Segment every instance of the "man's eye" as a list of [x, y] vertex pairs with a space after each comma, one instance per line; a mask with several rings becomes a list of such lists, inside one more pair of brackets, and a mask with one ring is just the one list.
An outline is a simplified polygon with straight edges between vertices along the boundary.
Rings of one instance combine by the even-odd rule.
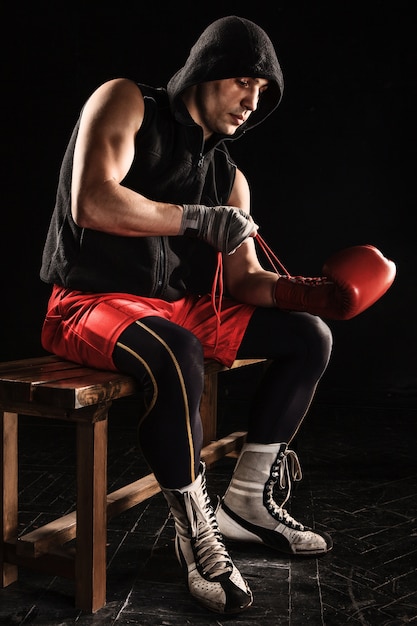
[[240, 78], [239, 82], [242, 86], [246, 87], [250, 84], [249, 83], [247, 80], [241, 79]]

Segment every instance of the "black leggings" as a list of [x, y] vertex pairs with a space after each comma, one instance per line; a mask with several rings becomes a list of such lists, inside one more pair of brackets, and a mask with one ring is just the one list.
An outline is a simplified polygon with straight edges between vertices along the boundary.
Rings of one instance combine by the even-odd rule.
[[[129, 326], [121, 335], [114, 350], [113, 359], [117, 368], [136, 377], [144, 392], [147, 409], [139, 424], [139, 442], [143, 453], [161, 485], [167, 488], [178, 488], [190, 484], [197, 476], [202, 442], [202, 428], [199, 409], [204, 380], [204, 360], [202, 347], [198, 339], [187, 330], [160, 317], [147, 317]], [[327, 325], [318, 317], [303, 313], [290, 313], [268, 308], [257, 308], [250, 321], [236, 358], [267, 358], [272, 361], [261, 381], [253, 399], [249, 415], [248, 441], [263, 444], [291, 441], [298, 430], [312, 400], [318, 383], [328, 364], [332, 346], [332, 335]]]

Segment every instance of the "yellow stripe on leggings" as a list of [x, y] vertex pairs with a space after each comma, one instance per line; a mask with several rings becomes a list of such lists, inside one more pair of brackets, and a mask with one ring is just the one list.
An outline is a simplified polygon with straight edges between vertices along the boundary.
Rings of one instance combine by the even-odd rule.
[[[188, 398], [184, 380], [180, 366], [174, 354], [168, 344], [154, 331], [139, 321], [138, 319], [135, 323], [149, 333], [163, 345], [170, 356], [177, 372], [183, 395], [185, 412], [186, 428], [189, 445], [191, 466], [190, 467], [190, 475], [193, 483], [196, 478], [194, 468], [195, 463], [194, 452], [189, 411]], [[154, 394], [151, 403], [144, 416], [142, 417], [141, 422], [144, 420], [155, 405], [158, 393], [158, 388], [156, 380], [148, 364], [144, 362], [143, 358], [138, 354], [126, 346], [119, 343], [116, 344], [129, 352], [142, 363], [151, 378], [154, 388]]]

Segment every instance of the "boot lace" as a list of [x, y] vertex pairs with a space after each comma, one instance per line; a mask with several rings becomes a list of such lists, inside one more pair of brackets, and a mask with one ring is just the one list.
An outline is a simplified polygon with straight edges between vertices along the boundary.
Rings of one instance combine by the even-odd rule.
[[[269, 478], [265, 484], [264, 493], [264, 504], [271, 515], [278, 521], [298, 530], [304, 530], [304, 526], [295, 520], [283, 507], [289, 499], [291, 493], [292, 481], [300, 481], [302, 478], [302, 472], [300, 463], [297, 455], [294, 450], [285, 449], [281, 449], [275, 461], [272, 465]], [[277, 504], [274, 498], [274, 489], [277, 484], [281, 490], [286, 490], [286, 495], [281, 505]]]
[[233, 565], [225, 546], [218, 526], [213, 507], [211, 505], [209, 497], [204, 482], [201, 490], [198, 494], [191, 492], [184, 493], [184, 500], [188, 518], [190, 522], [191, 543], [197, 568], [204, 577], [209, 579], [213, 579], [221, 575], [230, 574], [233, 569]]

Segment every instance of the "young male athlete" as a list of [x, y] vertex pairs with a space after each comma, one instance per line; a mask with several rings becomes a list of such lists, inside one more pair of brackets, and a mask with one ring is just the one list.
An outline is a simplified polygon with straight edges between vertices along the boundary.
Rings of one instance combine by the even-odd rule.
[[[193, 46], [185, 63], [163, 89], [115, 78], [97, 88], [82, 108], [62, 163], [54, 209], [44, 249], [41, 278], [53, 287], [42, 332], [43, 348], [62, 357], [94, 367], [123, 370], [138, 379], [147, 401], [146, 415], [138, 416], [140, 446], [162, 489], [175, 520], [177, 556], [185, 570], [189, 592], [205, 607], [219, 613], [237, 613], [252, 604], [252, 593], [228, 554], [223, 538], [261, 542], [275, 550], [294, 555], [324, 554], [332, 548], [332, 538], [293, 519], [274, 495], [274, 485], [301, 478], [297, 455], [288, 447], [301, 424], [328, 363], [332, 345], [331, 331], [321, 318], [350, 318], [380, 296], [392, 278], [392, 265], [371, 245], [348, 250], [327, 263], [325, 280], [292, 279], [262, 268], [255, 250], [256, 225], [250, 215], [249, 184], [228, 153], [227, 145], [264, 121], [279, 104], [283, 90], [283, 78], [274, 48], [264, 30], [247, 19], [229, 15], [210, 24]], [[211, 507], [206, 489], [204, 465], [201, 461], [202, 431], [199, 408], [203, 388], [204, 358], [211, 358], [229, 366], [235, 358], [266, 357], [271, 362], [252, 403], [247, 438], [229, 487], [216, 513]], [[362, 277], [363, 266], [375, 268], [370, 276]]]

